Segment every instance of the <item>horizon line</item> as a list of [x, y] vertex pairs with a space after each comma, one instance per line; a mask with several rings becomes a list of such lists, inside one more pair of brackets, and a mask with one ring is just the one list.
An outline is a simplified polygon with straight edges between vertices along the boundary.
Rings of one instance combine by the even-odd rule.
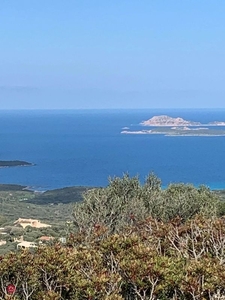
[[0, 111], [62, 111], [81, 110], [225, 110], [225, 107], [151, 107], [152, 108], [148, 107], [144, 108], [0, 108]]

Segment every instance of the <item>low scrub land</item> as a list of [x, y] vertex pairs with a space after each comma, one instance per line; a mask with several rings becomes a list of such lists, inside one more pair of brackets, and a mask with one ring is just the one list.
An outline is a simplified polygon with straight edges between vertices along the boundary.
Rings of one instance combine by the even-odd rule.
[[[0, 255], [11, 251], [15, 251], [19, 240], [21, 238], [27, 241], [38, 243], [41, 236], [48, 236], [56, 238], [60, 238], [65, 237], [68, 231], [68, 227], [72, 227], [71, 223], [73, 219], [72, 214], [74, 207], [74, 203], [82, 200], [82, 193], [88, 189], [84, 187], [70, 187], [57, 190], [49, 191], [42, 193], [38, 193], [27, 190], [25, 186], [13, 185], [7, 184], [9, 185], [0, 185]], [[40, 220], [42, 222], [51, 225], [51, 228], [37, 228], [29, 226], [24, 229], [19, 226], [15, 226], [14, 222], [20, 218]]]
[[[36, 195], [26, 191], [23, 197], [28, 199], [10, 199], [11, 203], [27, 205], [31, 208], [39, 207], [41, 215], [47, 217], [40, 220], [51, 223], [52, 227], [39, 229], [39, 233], [35, 235], [35, 231], [29, 226], [24, 229], [12, 227], [10, 234], [11, 238], [17, 230], [23, 230], [24, 240], [36, 241], [37, 247], [8, 252], [1, 256], [0, 267], [0, 295], [1, 299], [90, 300], [164, 300], [168, 299], [209, 300], [224, 299], [225, 293], [224, 283], [225, 277], [225, 220], [223, 216], [224, 206], [222, 192], [213, 192], [204, 186], [197, 188], [191, 185], [179, 184], [171, 184], [165, 191], [161, 187], [161, 181], [154, 174], [150, 174], [142, 185], [138, 178], [125, 175], [121, 178], [116, 177], [109, 180], [109, 185], [104, 188], [95, 188], [84, 191], [83, 196], [83, 201], [55, 204], [33, 204]], [[45, 244], [37, 244], [40, 234], [55, 237]], [[61, 218], [61, 227], [56, 227], [55, 209], [59, 209]], [[10, 284], [16, 288], [10, 296], [6, 287]], [[16, 191], [14, 197], [18, 196], [20, 191]], [[63, 226], [63, 210], [65, 219]], [[4, 231], [8, 226], [3, 225]], [[9, 218], [3, 214], [3, 218]]]

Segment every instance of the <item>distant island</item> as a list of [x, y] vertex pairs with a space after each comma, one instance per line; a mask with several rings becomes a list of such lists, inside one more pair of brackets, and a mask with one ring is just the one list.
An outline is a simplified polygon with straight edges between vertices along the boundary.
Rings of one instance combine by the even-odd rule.
[[182, 119], [184, 118], [179, 117], [175, 118], [165, 115], [161, 115], [159, 116], [155, 116], [148, 120], [144, 121], [143, 120], [140, 124], [144, 126], [160, 126], [167, 127], [178, 126], [176, 127], [183, 126], [225, 126], [225, 122], [217, 121], [206, 124], [202, 124], [199, 122], [195, 122]]
[[[134, 131], [128, 130], [124, 130], [125, 128], [120, 132], [123, 134], [160, 134], [168, 136], [225, 136], [225, 130], [219, 129], [214, 129], [213, 126], [225, 126], [225, 122], [217, 121], [212, 122], [205, 124], [199, 122], [189, 121], [184, 119], [180, 117], [175, 118], [165, 115], [158, 115], [160, 116], [155, 116], [150, 119], [141, 122], [140, 125], [148, 127], [155, 127], [150, 130], [138, 130]], [[212, 127], [207, 129], [207, 126]]]
[[0, 167], [8, 167], [23, 166], [31, 166], [35, 164], [30, 163], [25, 161], [15, 160], [6, 161], [4, 160], [5, 161], [0, 161]]

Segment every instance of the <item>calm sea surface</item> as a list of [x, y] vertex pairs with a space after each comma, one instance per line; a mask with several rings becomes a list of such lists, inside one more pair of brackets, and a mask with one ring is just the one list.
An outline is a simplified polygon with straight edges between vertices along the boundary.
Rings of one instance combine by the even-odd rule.
[[207, 123], [211, 121], [225, 121], [225, 110], [73, 110], [69, 111], [0, 111], [0, 160], [24, 160], [37, 164], [31, 167], [0, 168], [0, 183], [13, 183], [26, 185], [38, 190], [44, 190], [76, 185], [95, 186], [106, 186], [109, 176], [120, 176], [127, 171], [131, 176], [139, 174], [141, 181], [152, 171], [161, 178], [164, 185], [174, 182], [192, 183], [195, 185], [204, 184], [214, 189], [225, 188], [225, 137], [167, 137], [160, 135], [124, 135], [120, 133], [123, 127], [128, 127], [132, 130], [137, 130], [141, 128], [138, 124], [142, 121], [150, 118], [155, 115], [166, 114], [175, 117], [179, 116], [185, 119]]

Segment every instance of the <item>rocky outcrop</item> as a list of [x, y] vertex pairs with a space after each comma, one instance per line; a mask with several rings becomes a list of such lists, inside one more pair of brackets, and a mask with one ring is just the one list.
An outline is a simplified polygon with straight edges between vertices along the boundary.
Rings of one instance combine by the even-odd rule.
[[199, 122], [194, 122], [185, 120], [179, 117], [175, 118], [170, 117], [166, 115], [161, 115], [159, 116], [155, 116], [148, 120], [141, 122], [141, 125], [146, 126], [170, 126], [198, 126], [202, 124]]

